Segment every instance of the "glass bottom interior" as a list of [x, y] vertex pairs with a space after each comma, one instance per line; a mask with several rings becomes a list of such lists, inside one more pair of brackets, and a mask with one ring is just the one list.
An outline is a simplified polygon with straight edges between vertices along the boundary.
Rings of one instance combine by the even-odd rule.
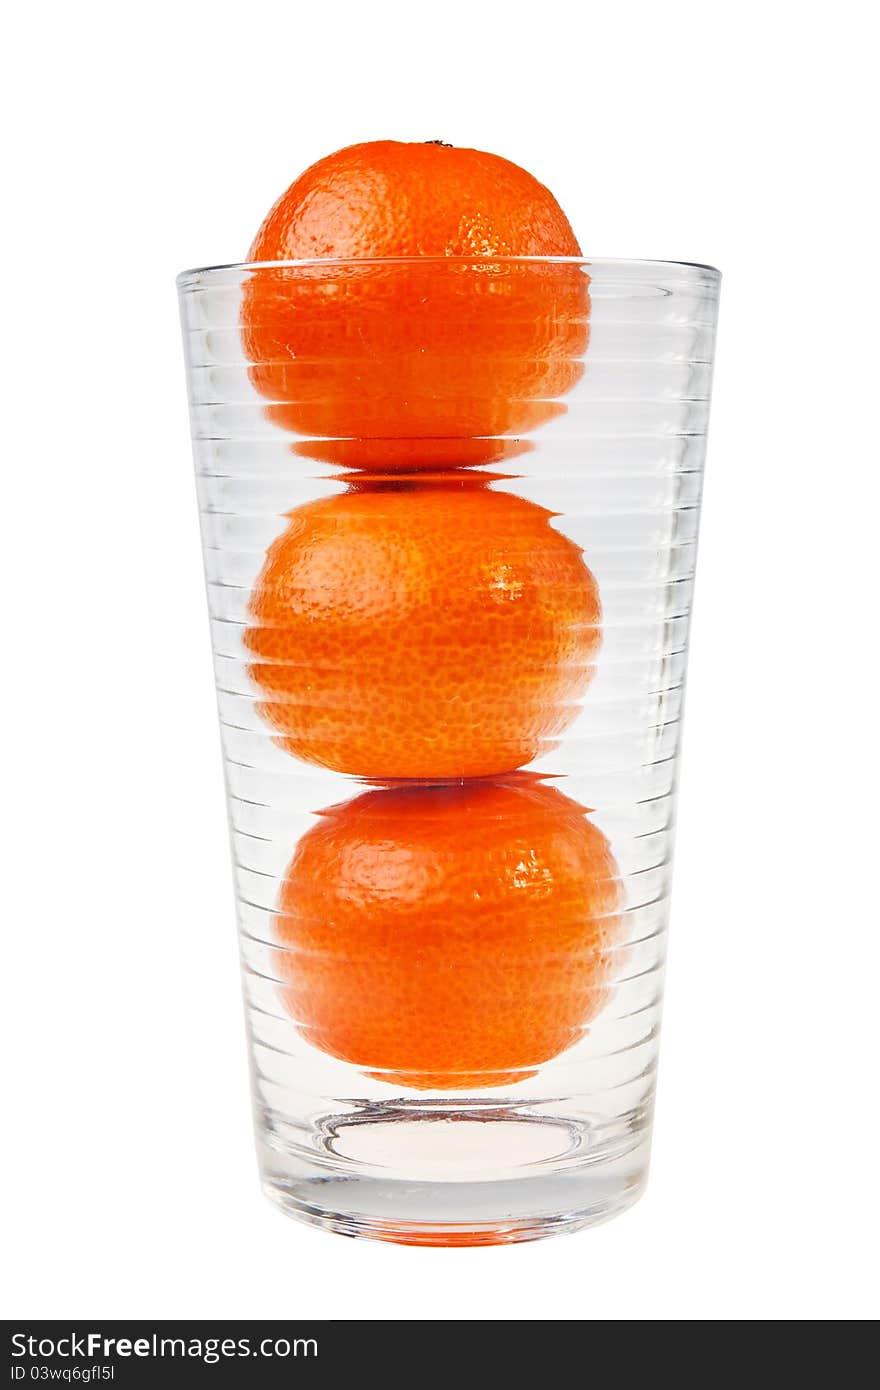
[[432, 1246], [501, 1244], [535, 1239], [596, 1224], [632, 1206], [644, 1189], [649, 1161], [650, 1114], [646, 1106], [610, 1124], [592, 1121], [574, 1106], [553, 1115], [531, 1113], [523, 1104], [462, 1100], [364, 1104], [356, 1113], [327, 1114], [312, 1122], [307, 1135], [299, 1126], [302, 1142], [292, 1143], [268, 1116], [258, 1126], [258, 1147], [264, 1191], [285, 1213], [314, 1226], [349, 1236]]

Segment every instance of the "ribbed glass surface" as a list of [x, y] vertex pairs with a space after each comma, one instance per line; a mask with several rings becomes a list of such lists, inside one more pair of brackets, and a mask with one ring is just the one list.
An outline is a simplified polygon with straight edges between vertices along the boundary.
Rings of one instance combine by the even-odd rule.
[[630, 1204], [645, 1180], [656, 1067], [673, 847], [676, 779], [719, 283], [712, 268], [659, 262], [466, 261], [438, 260], [240, 266], [189, 272], [179, 278], [204, 555], [230, 818], [259, 1153], [267, 1191], [292, 1213], [342, 1231], [429, 1243], [510, 1241], [589, 1223]]

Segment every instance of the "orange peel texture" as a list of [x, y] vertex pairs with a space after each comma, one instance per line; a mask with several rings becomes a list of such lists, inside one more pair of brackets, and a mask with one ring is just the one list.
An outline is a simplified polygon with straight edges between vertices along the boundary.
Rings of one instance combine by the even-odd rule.
[[366, 481], [291, 511], [286, 529], [271, 546], [250, 598], [250, 624], [243, 639], [252, 659], [248, 672], [263, 696], [258, 708], [284, 748], [302, 760], [365, 779], [447, 779], [508, 773], [548, 751], [577, 714], [602, 639], [598, 588], [578, 546], [552, 526], [553, 514], [531, 502], [488, 486], [479, 475], [447, 474], [426, 483]]
[[252, 262], [294, 261], [312, 264], [256, 267], [243, 288], [242, 333], [251, 379], [273, 422], [300, 436], [299, 448], [348, 467], [415, 469], [470, 465], [499, 459], [499, 440], [533, 430], [565, 409], [559, 399], [579, 380], [588, 340], [589, 278], [581, 264], [524, 258], [578, 257], [581, 252], [567, 219], [550, 191], [524, 170], [497, 155], [436, 145], [381, 141], [351, 146], [321, 160], [296, 179], [266, 217], [249, 252]]
[[282, 884], [275, 924], [284, 1005], [305, 1037], [322, 1051], [366, 1069], [384, 1081], [419, 1089], [476, 1089], [515, 1083], [575, 1043], [605, 1002], [621, 904], [621, 878], [607, 840], [579, 805], [552, 787], [530, 777], [443, 787], [408, 787], [371, 791], [325, 811], [299, 842]]

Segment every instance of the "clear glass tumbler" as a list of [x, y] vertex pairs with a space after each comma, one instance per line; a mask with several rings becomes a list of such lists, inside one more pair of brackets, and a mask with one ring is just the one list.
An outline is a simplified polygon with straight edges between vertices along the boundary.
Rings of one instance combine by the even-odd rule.
[[720, 275], [708, 266], [662, 262], [453, 258], [255, 264], [188, 271], [179, 280], [199, 502], [228, 799], [259, 1162], [266, 1193], [290, 1215], [345, 1234], [431, 1245], [506, 1243], [587, 1226], [630, 1206], [646, 1183], [657, 1060], [682, 707]]

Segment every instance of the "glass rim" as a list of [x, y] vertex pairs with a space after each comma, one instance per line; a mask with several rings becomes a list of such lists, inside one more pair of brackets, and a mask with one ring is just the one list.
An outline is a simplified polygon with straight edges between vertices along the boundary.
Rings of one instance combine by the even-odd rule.
[[656, 272], [658, 267], [669, 269], [702, 272], [719, 284], [723, 273], [711, 264], [682, 260], [573, 256], [533, 256], [478, 253], [470, 255], [421, 255], [374, 257], [321, 257], [285, 260], [252, 261], [223, 263], [185, 269], [176, 278], [177, 285], [183, 289], [193, 278], [254, 271], [282, 269], [312, 269], [316, 267], [353, 267], [406, 266], [447, 263], [453, 265], [507, 264], [579, 266], [594, 271], [610, 270]]

